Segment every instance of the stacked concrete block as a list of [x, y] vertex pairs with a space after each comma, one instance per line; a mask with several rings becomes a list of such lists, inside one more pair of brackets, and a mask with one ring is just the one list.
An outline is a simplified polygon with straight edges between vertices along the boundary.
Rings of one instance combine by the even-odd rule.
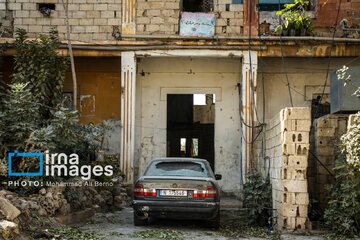
[[[121, 29], [121, 0], [103, 0], [100, 2], [93, 0], [69, 0], [69, 22], [71, 34], [71, 39], [81, 41], [88, 42], [102, 40], [114, 40], [113, 33], [117, 31], [117, 29]], [[35, 37], [42, 33], [48, 33], [51, 28], [55, 26], [58, 30], [60, 39], [65, 39], [66, 33], [65, 20], [65, 16], [61, 0], [36, 0], [31, 2], [24, 0], [8, 0], [7, 7], [14, 15], [13, 28], [22, 28], [29, 32], [29, 37]], [[55, 10], [51, 10], [50, 16], [44, 16], [39, 10], [39, 5], [37, 5], [42, 3], [51, 4], [55, 4]]]
[[244, 5], [242, 4], [233, 4], [231, 0], [218, 0], [215, 4], [215, 11], [217, 15], [217, 18], [215, 32], [216, 35], [229, 36], [238, 36], [243, 34], [243, 30], [244, 18], [243, 19]]
[[13, 16], [13, 12], [9, 10], [10, 9], [6, 6], [8, 5], [5, 0], [0, 0], [0, 37], [11, 37], [13, 34], [13, 23], [14, 19]]
[[314, 169], [313, 169], [315, 180], [314, 179], [315, 186], [312, 190], [315, 198], [319, 201], [319, 207], [324, 210], [326, 206], [326, 201], [325, 197], [326, 193], [326, 185], [333, 183], [334, 180], [330, 173], [326, 169], [328, 169], [332, 174], [337, 154], [337, 145], [339, 144], [341, 136], [346, 133], [347, 129], [348, 115], [332, 115], [330, 114], [314, 120], [313, 126], [314, 144], [314, 153], [321, 162], [326, 167], [325, 169], [313, 156], [310, 156], [310, 160], [314, 163], [313, 165]]
[[161, 34], [174, 35], [179, 33], [180, 12], [181, 6], [181, 0], [169, 0], [165, 1], [159, 0], [153, 0], [149, 1], [145, 0], [137, 0], [136, 13], [136, 34]]
[[273, 206], [277, 211], [278, 228], [287, 230], [304, 229], [309, 228], [308, 211], [309, 199], [307, 179], [308, 156], [309, 146], [309, 135], [311, 123], [310, 108], [285, 108], [269, 122], [266, 127], [266, 156], [269, 157], [270, 165], [270, 174], [272, 186], [272, 192]]

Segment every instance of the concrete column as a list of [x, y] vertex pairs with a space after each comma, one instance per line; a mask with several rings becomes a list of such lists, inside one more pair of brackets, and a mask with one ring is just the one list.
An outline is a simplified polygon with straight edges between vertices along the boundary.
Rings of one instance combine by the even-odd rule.
[[255, 139], [257, 129], [253, 129], [247, 126], [257, 126], [257, 120], [255, 114], [256, 99], [257, 97], [256, 93], [257, 79], [257, 68], [258, 62], [257, 55], [257, 51], [244, 51], [242, 63], [241, 95], [242, 107], [242, 119], [241, 123], [242, 133], [242, 137], [241, 141], [242, 145], [241, 149], [242, 151], [242, 171], [244, 175], [244, 181], [247, 172], [251, 171], [251, 167], [255, 167], [254, 151], [252, 151], [253, 144], [249, 144]]
[[123, 0], [122, 3], [122, 34], [135, 34], [136, 30], [135, 19], [136, 10], [135, 8], [136, 0]]
[[134, 157], [135, 135], [135, 101], [136, 79], [136, 58], [134, 52], [123, 52], [121, 58], [121, 92], [122, 90], [121, 99], [121, 121], [122, 125], [121, 132], [120, 162], [120, 169], [125, 173], [127, 182], [133, 182], [133, 165]]

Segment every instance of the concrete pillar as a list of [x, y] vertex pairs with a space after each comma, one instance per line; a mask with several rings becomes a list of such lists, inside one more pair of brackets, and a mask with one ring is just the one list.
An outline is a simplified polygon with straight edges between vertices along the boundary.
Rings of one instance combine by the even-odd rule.
[[135, 34], [136, 30], [135, 20], [136, 12], [135, 6], [136, 2], [136, 0], [123, 0], [122, 3], [122, 34]]
[[121, 56], [121, 92], [122, 90], [121, 99], [121, 136], [120, 159], [120, 169], [125, 173], [127, 182], [133, 182], [133, 167], [134, 157], [135, 135], [135, 101], [136, 79], [136, 58], [134, 52], [123, 52]]
[[246, 174], [244, 174], [244, 178], [249, 171], [251, 171], [251, 167], [255, 167], [254, 151], [252, 151], [252, 145], [250, 144], [255, 137], [257, 129], [252, 129], [247, 126], [256, 126], [258, 123], [255, 114], [256, 99], [257, 97], [256, 93], [257, 79], [257, 68], [258, 62], [257, 55], [257, 51], [244, 51], [242, 63], [241, 95], [242, 105], [242, 124], [241, 122], [242, 136], [241, 142], [242, 146], [241, 148], [242, 152], [242, 172]]

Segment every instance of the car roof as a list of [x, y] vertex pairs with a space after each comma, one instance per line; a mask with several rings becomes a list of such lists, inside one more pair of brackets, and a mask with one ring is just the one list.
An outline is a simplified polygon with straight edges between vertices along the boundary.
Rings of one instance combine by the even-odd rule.
[[191, 161], [198, 162], [204, 162], [204, 163], [208, 162], [207, 160], [198, 158], [191, 158], [175, 157], [168, 157], [164, 158], [157, 158], [152, 160], [151, 162], [158, 161], [175, 162], [187, 162]]

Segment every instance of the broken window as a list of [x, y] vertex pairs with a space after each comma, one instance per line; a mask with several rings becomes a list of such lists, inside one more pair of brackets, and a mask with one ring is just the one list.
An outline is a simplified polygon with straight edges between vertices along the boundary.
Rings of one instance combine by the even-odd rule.
[[212, 12], [213, 10], [213, 0], [183, 0], [183, 11], [188, 12]]

